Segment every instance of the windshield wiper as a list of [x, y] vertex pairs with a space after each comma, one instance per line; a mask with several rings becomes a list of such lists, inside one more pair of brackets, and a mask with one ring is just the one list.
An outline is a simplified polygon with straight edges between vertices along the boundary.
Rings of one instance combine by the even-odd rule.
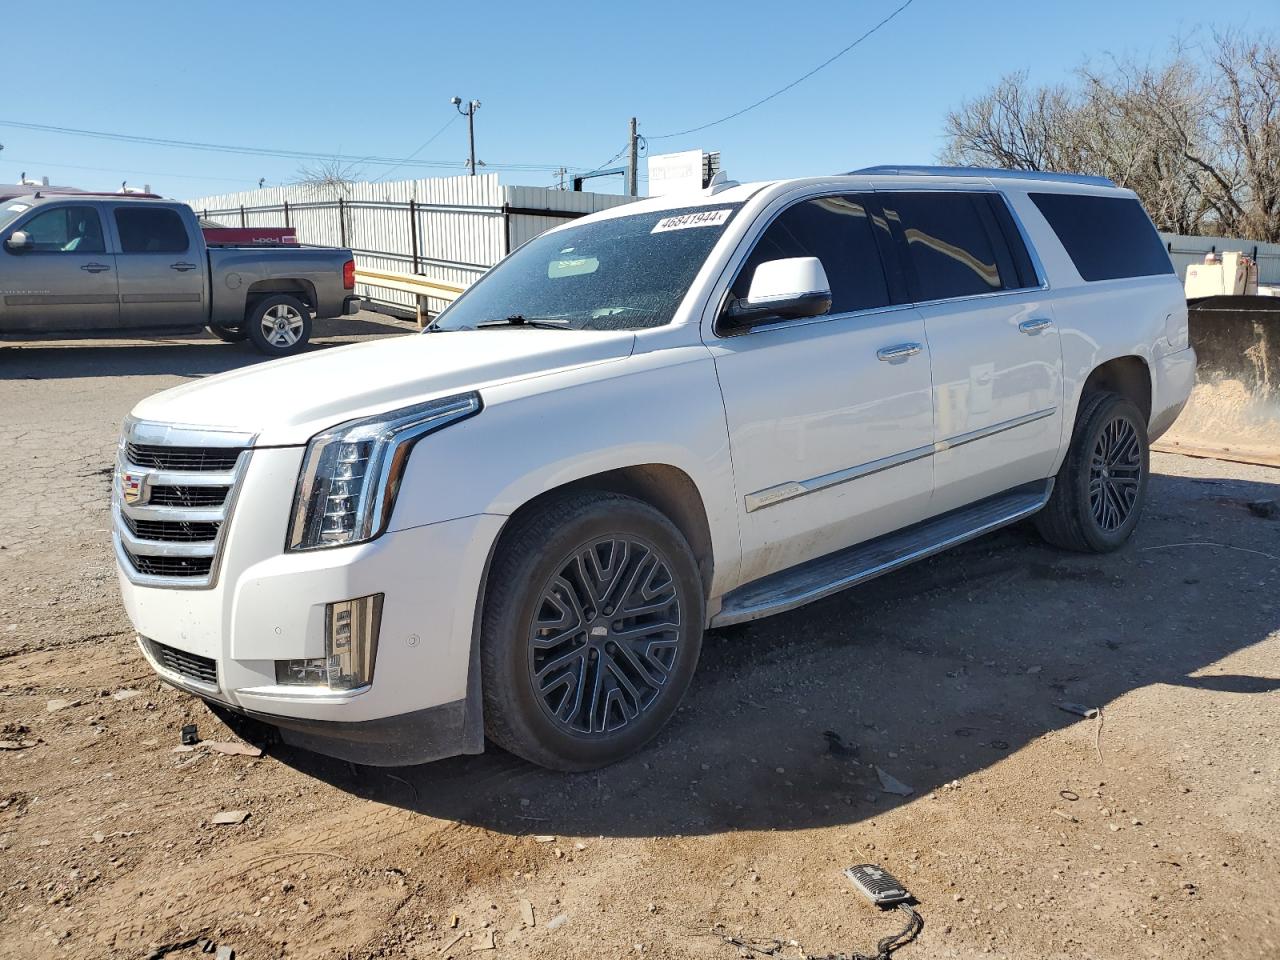
[[562, 330], [569, 329], [568, 323], [544, 318], [532, 318], [519, 314], [515, 314], [498, 320], [487, 321], [477, 324], [477, 329], [507, 325], [526, 326], [543, 329], [557, 329]]

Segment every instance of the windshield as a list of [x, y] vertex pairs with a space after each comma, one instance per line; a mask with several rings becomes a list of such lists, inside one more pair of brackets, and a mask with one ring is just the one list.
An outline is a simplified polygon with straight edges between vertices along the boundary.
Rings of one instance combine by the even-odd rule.
[[23, 201], [13, 200], [0, 205], [0, 229], [4, 229], [18, 217], [23, 213], [31, 208], [31, 204]]
[[649, 328], [669, 323], [696, 274], [740, 205], [730, 204], [719, 207], [698, 207], [630, 215], [570, 227], [534, 238], [484, 276], [440, 316], [428, 330], [454, 330], [515, 323], [532, 328], [557, 327], [586, 330], [609, 330]]

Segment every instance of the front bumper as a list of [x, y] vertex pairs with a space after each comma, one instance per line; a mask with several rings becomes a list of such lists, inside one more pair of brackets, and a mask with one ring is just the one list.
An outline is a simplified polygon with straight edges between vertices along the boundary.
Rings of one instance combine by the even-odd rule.
[[[150, 663], [164, 679], [211, 702], [281, 727], [288, 741], [364, 763], [417, 762], [481, 748], [473, 644], [475, 616], [487, 559], [504, 517], [480, 515], [392, 531], [365, 545], [287, 554], [283, 549], [299, 450], [256, 449], [228, 529], [215, 585], [208, 589], [175, 589], [132, 582], [123, 568], [118, 573], [126, 613], [140, 635], [206, 665], [198, 671], [171, 668], [182, 658], [158, 658], [149, 643], [140, 644]], [[325, 656], [325, 605], [375, 593], [385, 595], [372, 682], [359, 690], [342, 691], [277, 684], [275, 661]]]

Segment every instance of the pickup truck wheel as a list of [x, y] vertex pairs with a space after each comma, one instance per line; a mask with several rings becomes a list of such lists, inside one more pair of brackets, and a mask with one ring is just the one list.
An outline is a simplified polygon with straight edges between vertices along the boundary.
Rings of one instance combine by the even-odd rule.
[[304, 303], [291, 295], [277, 294], [259, 300], [249, 312], [246, 323], [249, 338], [259, 351], [273, 357], [285, 356], [298, 351], [308, 342], [311, 333], [312, 323], [310, 312]]
[[704, 620], [704, 599], [696, 561], [682, 534], [661, 512], [638, 500], [614, 493], [578, 493], [556, 499], [517, 521], [503, 536], [488, 579], [480, 638], [486, 733], [498, 745], [534, 763], [560, 770], [588, 770], [612, 763], [636, 751], [656, 734], [675, 711], [691, 680], [700, 652]]
[[1059, 547], [1082, 552], [1111, 552], [1125, 543], [1136, 527], [1145, 498], [1149, 473], [1149, 443], [1142, 415], [1133, 402], [1114, 393], [1102, 392], [1083, 397], [1069, 451], [1057, 476], [1054, 491], [1047, 506], [1035, 516], [1036, 527], [1045, 540]]
[[223, 342], [232, 343], [236, 343], [241, 342], [248, 338], [249, 334], [246, 328], [230, 328], [224, 327], [214, 324], [207, 324], [206, 328], [208, 332]]

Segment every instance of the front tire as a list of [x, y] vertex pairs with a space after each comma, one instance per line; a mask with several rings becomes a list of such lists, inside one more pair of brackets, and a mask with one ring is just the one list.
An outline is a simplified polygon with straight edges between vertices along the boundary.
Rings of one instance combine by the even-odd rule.
[[301, 350], [310, 339], [312, 324], [310, 311], [302, 301], [290, 295], [279, 294], [266, 297], [256, 303], [249, 312], [245, 322], [249, 339], [260, 352], [272, 357], [288, 356]]
[[489, 575], [480, 634], [486, 732], [494, 743], [538, 765], [565, 771], [589, 770], [615, 762], [638, 750], [666, 724], [687, 690], [700, 653], [705, 605], [697, 564], [688, 543], [667, 517], [644, 502], [618, 494], [597, 492], [563, 495], [517, 519], [503, 537]]
[[1058, 474], [1049, 504], [1035, 516], [1035, 524], [1042, 537], [1051, 544], [1073, 551], [1103, 553], [1116, 550], [1129, 539], [1137, 525], [1145, 499], [1149, 475], [1149, 444], [1145, 422], [1137, 406], [1125, 397], [1109, 392], [1099, 392], [1083, 397], [1068, 453]]

